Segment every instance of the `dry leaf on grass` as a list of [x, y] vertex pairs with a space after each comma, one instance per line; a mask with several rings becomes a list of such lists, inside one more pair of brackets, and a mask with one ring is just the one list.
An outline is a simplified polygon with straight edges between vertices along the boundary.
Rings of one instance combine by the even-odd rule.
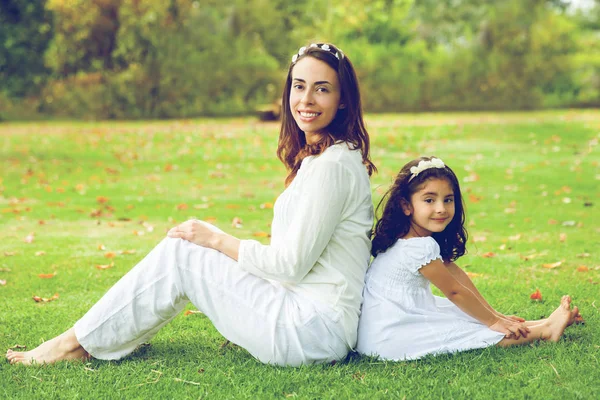
[[52, 297], [48, 298], [44, 298], [37, 296], [33, 296], [32, 299], [36, 302], [42, 302], [47, 303], [45, 302], [50, 302], [59, 298], [59, 294], [57, 293], [55, 293]]
[[114, 262], [109, 263], [111, 264], [103, 265], [95, 265], [95, 268], [102, 270], [107, 269], [114, 267]]
[[589, 268], [587, 266], [583, 265], [582, 265], [578, 267], [577, 266], [577, 271], [580, 272], [585, 272], [589, 271]]
[[491, 258], [496, 256], [496, 254], [492, 252], [486, 252], [481, 255], [481, 257], [486, 258]]
[[258, 231], [260, 232], [255, 232], [254, 231], [253, 236], [258, 237], [268, 237], [270, 236], [269, 233], [262, 231]]
[[114, 258], [116, 257], [116, 253], [114, 252], [106, 252], [104, 255], [104, 257], [109, 258]]
[[184, 312], [184, 316], [187, 316], [193, 314], [204, 314], [201, 311], [197, 310], [187, 310]]
[[542, 267], [548, 269], [553, 269], [559, 267], [561, 265], [563, 261], [557, 261], [559, 262], [543, 264], [542, 263]]
[[0, 286], [5, 286], [7, 282], [6, 280], [1, 280], [0, 278]]
[[531, 300], [540, 301], [542, 300], [542, 295], [539, 289], [536, 289], [536, 291], [530, 295], [530, 298]]
[[46, 252], [44, 251], [39, 251], [35, 253], [35, 256], [41, 256], [46, 254]]
[[38, 274], [38, 277], [42, 279], [49, 279], [53, 278], [56, 274], [57, 273], [52, 273], [48, 274]]

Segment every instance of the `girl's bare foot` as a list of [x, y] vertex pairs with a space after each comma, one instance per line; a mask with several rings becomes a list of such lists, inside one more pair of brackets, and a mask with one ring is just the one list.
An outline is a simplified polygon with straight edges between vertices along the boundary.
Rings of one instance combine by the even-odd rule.
[[550, 315], [546, 321], [546, 329], [544, 330], [543, 339], [556, 342], [560, 339], [566, 327], [573, 323], [578, 313], [577, 307], [571, 310], [571, 300], [570, 296], [566, 295], [561, 298], [561, 303], [557, 309]]
[[62, 334], [42, 344], [33, 350], [25, 352], [16, 352], [9, 349], [7, 352], [6, 357], [11, 364], [15, 364], [20, 363], [25, 365], [42, 364], [49, 364], [64, 360], [86, 360], [91, 356], [81, 346], [77, 340], [73, 328]]

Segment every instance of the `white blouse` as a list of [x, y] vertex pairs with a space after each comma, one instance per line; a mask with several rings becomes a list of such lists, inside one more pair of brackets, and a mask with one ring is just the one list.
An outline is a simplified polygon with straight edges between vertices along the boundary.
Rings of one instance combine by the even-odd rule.
[[370, 242], [369, 235], [373, 221], [373, 208], [369, 177], [363, 162], [360, 150], [351, 150], [346, 142], [339, 142], [325, 150], [321, 155], [305, 157], [296, 177], [275, 202], [270, 245], [264, 245], [254, 240], [242, 240], [239, 249], [238, 263], [241, 268], [257, 276], [280, 282], [290, 290], [328, 305], [340, 313], [348, 344], [353, 348], [356, 342], [357, 327], [365, 275], [370, 258]]

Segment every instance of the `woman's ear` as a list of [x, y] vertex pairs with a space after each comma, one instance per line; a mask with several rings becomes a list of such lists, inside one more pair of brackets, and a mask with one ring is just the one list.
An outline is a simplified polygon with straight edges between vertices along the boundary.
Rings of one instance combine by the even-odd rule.
[[413, 210], [412, 206], [408, 201], [403, 198], [400, 201], [403, 212], [406, 216], [410, 216], [412, 214]]

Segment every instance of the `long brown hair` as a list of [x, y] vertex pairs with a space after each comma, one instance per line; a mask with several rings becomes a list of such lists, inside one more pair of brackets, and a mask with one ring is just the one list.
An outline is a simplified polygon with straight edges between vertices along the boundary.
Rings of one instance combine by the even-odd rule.
[[[363, 157], [363, 163], [367, 169], [369, 176], [378, 170], [370, 159], [370, 146], [369, 135], [364, 124], [359, 86], [354, 68], [349, 59], [337, 48], [333, 44], [318, 43], [317, 46], [306, 46], [303, 54], [296, 56], [290, 65], [285, 86], [282, 97], [282, 121], [280, 131], [277, 155], [286, 167], [288, 171], [286, 186], [292, 182], [296, 175], [302, 161], [307, 156], [320, 154], [337, 141], [341, 140], [350, 143], [354, 149], [360, 149]], [[333, 120], [327, 128], [327, 135], [323, 135], [316, 144], [307, 145], [305, 133], [299, 128], [294, 119], [290, 107], [289, 100], [292, 83], [292, 71], [297, 62], [308, 55], [324, 62], [336, 71], [338, 75], [341, 91], [340, 103], [346, 106], [338, 110]]]
[[373, 256], [384, 252], [398, 240], [409, 232], [411, 224], [411, 217], [405, 215], [402, 206], [402, 201], [410, 202], [412, 195], [419, 190], [428, 179], [443, 179], [448, 181], [453, 188], [455, 208], [455, 213], [453, 219], [443, 231], [431, 234], [440, 247], [440, 252], [444, 261], [453, 261], [466, 253], [467, 232], [464, 226], [465, 220], [464, 203], [461, 193], [458, 179], [452, 170], [447, 165], [443, 168], [430, 168], [421, 172], [411, 180], [410, 168], [417, 165], [422, 160], [430, 161], [432, 157], [421, 157], [406, 164], [399, 172], [390, 188], [382, 198], [377, 208], [377, 215], [383, 207], [383, 213], [376, 223], [373, 234], [371, 251]]

